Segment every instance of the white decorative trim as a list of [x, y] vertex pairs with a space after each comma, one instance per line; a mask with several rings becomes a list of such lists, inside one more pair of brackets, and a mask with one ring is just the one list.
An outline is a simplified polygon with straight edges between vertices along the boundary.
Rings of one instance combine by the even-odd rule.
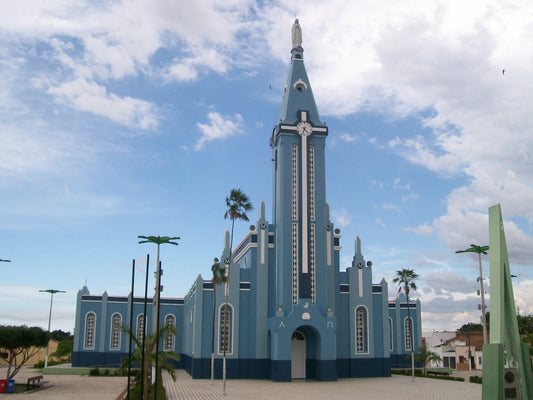
[[301, 163], [302, 189], [301, 201], [302, 215], [301, 214], [302, 222], [302, 273], [308, 273], [308, 225], [309, 221], [308, 210], [308, 190], [307, 181], [308, 177], [307, 158], [307, 136], [301, 136], [301, 146], [302, 148], [301, 153], [302, 159]]
[[310, 145], [308, 150], [309, 152], [309, 167], [308, 165], [309, 171], [309, 199], [308, 197], [309, 203], [309, 218], [312, 222], [316, 219], [315, 214], [315, 146]]
[[316, 302], [316, 250], [315, 252], [316, 239], [315, 224], [311, 222], [310, 227], [309, 250], [309, 266], [311, 277], [311, 295], [312, 303], [315, 304]]
[[294, 221], [298, 220], [298, 147], [295, 143], [292, 146], [292, 199], [291, 197], [292, 203], [292, 218]]
[[363, 297], [364, 293], [363, 292], [363, 270], [358, 268], [358, 281], [359, 297]]
[[293, 222], [292, 227], [292, 296], [293, 304], [298, 304], [298, 273], [299, 271], [298, 266], [299, 262], [298, 253], [298, 224]]
[[268, 234], [266, 234], [266, 229], [264, 228], [262, 228], [260, 232], [261, 232], [261, 239], [260, 237], [261, 243], [261, 249], [260, 260], [261, 264], [264, 264], [265, 262], [266, 251], [266, 247], [268, 240]]
[[[304, 88], [306, 91], [308, 88], [308, 86], [301, 78], [293, 84], [293, 88], [296, 89], [300, 86]], [[304, 120], [303, 117], [304, 112], [303, 114], [302, 112], [302, 120]]]
[[332, 246], [332, 242], [331, 238], [332, 232], [326, 230], [326, 265], [331, 266], [332, 262], [332, 250], [331, 252]]
[[389, 329], [389, 348], [390, 352], [393, 352], [394, 348], [394, 344], [393, 325], [394, 325], [391, 317], [389, 315], [388, 319]]

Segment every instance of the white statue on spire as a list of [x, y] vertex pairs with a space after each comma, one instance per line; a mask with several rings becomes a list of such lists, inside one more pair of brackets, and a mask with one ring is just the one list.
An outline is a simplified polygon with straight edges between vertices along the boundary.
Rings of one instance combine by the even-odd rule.
[[296, 48], [301, 46], [302, 42], [302, 31], [298, 19], [295, 19], [295, 21], [292, 27], [292, 44], [293, 48]]

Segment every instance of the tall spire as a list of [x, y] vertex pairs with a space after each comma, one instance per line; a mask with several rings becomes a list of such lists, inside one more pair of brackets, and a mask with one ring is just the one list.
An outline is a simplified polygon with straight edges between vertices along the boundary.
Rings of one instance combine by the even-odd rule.
[[314, 126], [325, 126], [320, 120], [310, 83], [306, 72], [303, 60], [303, 54], [304, 50], [301, 46], [302, 40], [302, 30], [297, 18], [291, 29], [292, 38], [291, 65], [287, 82], [284, 88], [284, 92], [278, 122], [279, 123], [295, 124], [298, 120], [300, 111], [304, 110], [308, 112], [308, 121]]

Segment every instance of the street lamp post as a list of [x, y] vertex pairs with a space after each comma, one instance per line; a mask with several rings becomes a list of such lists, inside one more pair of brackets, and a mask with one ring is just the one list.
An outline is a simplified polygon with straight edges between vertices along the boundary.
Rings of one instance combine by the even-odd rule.
[[487, 327], [486, 315], [486, 311], [484, 291], [483, 274], [481, 260], [481, 254], [488, 255], [489, 246], [479, 246], [472, 243], [470, 248], [465, 250], [456, 251], [456, 253], [461, 253], [470, 252], [477, 253], [479, 261], [479, 277], [480, 287], [482, 316], [483, 338], [483, 343], [486, 344], [488, 343]]
[[[180, 240], [180, 237], [158, 236], [138, 236], [138, 238], [143, 240], [139, 241], [139, 244], [146, 243], [153, 243], [157, 244], [156, 276], [156, 284], [154, 300], [154, 315], [153, 330], [157, 329], [156, 334], [156, 362], [157, 364], [159, 349], [159, 337], [158, 337], [160, 309], [159, 305], [161, 286], [161, 278], [162, 270], [160, 264], [160, 244], [166, 244], [179, 245], [175, 240]], [[157, 371], [153, 369], [155, 375], [151, 381], [155, 383], [154, 398], [157, 398], [157, 385], [158, 376]]]
[[[51, 319], [52, 311], [53, 297], [55, 293], [66, 293], [66, 291], [59, 290], [53, 289], [49, 289], [45, 290], [39, 290], [39, 292], [43, 292], [50, 293], [51, 295], [50, 307], [48, 325], [48, 332], [50, 335]], [[51, 340], [48, 340], [45, 357], [45, 363], [44, 367], [47, 368], [48, 357], [49, 351], [49, 341]]]

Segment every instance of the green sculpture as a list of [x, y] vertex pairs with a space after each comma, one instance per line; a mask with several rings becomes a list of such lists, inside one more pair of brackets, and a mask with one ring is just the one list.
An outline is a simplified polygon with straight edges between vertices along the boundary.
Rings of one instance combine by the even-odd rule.
[[[491, 310], [490, 343], [483, 346], [483, 376], [482, 399], [487, 400], [522, 399], [522, 400], [533, 399], [533, 380], [528, 348], [527, 344], [520, 342], [507, 248], [500, 205], [498, 204], [489, 208], [489, 234], [490, 256], [490, 306]], [[507, 361], [508, 368], [504, 368]]]

